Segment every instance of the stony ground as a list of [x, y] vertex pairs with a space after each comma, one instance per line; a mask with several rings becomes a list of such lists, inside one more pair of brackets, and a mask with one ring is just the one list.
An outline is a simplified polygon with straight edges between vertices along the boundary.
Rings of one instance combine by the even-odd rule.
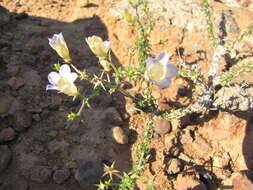
[[[52, 91], [46, 93], [47, 76], [59, 59], [56, 54], [49, 46], [47, 38], [56, 33], [62, 32], [68, 44], [75, 65], [81, 69], [84, 68], [93, 73], [98, 73], [101, 67], [85, 42], [85, 37], [96, 35], [111, 41], [115, 61], [122, 66], [137, 65], [135, 39], [136, 35], [134, 27], [121, 18], [121, 13], [128, 9], [127, 4], [119, 0], [11, 0], [0, 0], [0, 60], [0, 190], [64, 190], [95, 189], [94, 185], [101, 177], [104, 164], [110, 164], [116, 160], [116, 168], [121, 171], [130, 171], [136, 147], [143, 134], [143, 124], [149, 116], [137, 113], [131, 100], [118, 94], [98, 97], [92, 101], [93, 109], [84, 111], [85, 122], [66, 122], [66, 112], [79, 110], [79, 102]], [[179, 190], [188, 189], [201, 190], [226, 189], [247, 190], [253, 189], [253, 128], [252, 115], [240, 114], [236, 115], [213, 110], [206, 119], [194, 115], [189, 116], [180, 121], [175, 120], [171, 122], [157, 121], [154, 125], [155, 134], [151, 144], [151, 157], [143, 176], [137, 182], [137, 189], [143, 190], [152, 185], [158, 190], [174, 189]], [[150, 39], [152, 54], [155, 55], [162, 51], [172, 52], [171, 62], [178, 66], [181, 58], [188, 64], [197, 64], [207, 73], [212, 55], [212, 50], [206, 30], [199, 0], [150, 0], [151, 14], [156, 21]], [[253, 20], [253, 1], [224, 1], [211, 1], [217, 33], [225, 33], [230, 40], [244, 30]], [[190, 83], [180, 78], [176, 78], [168, 89], [162, 90], [153, 85], [153, 94], [161, 108], [177, 108], [183, 105], [190, 105], [192, 92]], [[249, 38], [238, 44], [237, 50], [244, 55], [244, 61], [252, 62], [253, 39]], [[239, 77], [235, 82], [246, 81], [252, 84], [252, 72]], [[140, 85], [127, 89], [133, 94], [138, 94]], [[86, 93], [90, 92], [89, 84], [79, 83]], [[116, 130], [119, 136], [117, 141], [112, 137]], [[181, 56], [176, 54], [176, 48], [180, 48]], [[232, 60], [223, 60], [230, 64], [233, 64]], [[166, 43], [158, 43], [163, 39]]]

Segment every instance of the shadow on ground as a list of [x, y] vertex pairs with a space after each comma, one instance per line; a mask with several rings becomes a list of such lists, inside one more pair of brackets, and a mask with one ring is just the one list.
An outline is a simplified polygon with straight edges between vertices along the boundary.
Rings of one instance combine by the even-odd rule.
[[[107, 29], [98, 16], [74, 21], [70, 23], [66, 23], [44, 18], [29, 16], [24, 13], [18, 14], [9, 12], [1, 6], [1, 12], [0, 49], [0, 96], [0, 116], [0, 131], [5, 131], [4, 136], [0, 137], [0, 190], [55, 190], [59, 189], [63, 190], [96, 189], [94, 185], [100, 180], [103, 173], [103, 164], [111, 164], [116, 160], [116, 169], [126, 172], [131, 168], [130, 142], [124, 145], [116, 144], [112, 137], [111, 130], [113, 126], [121, 126], [130, 137], [131, 135], [128, 129], [128, 120], [121, 117], [119, 113], [124, 114], [124, 99], [119, 94], [100, 96], [94, 99], [90, 110], [85, 110], [83, 115], [85, 122], [76, 121], [72, 122], [67, 121], [66, 115], [71, 111], [78, 111], [80, 105], [78, 101], [72, 102], [71, 98], [53, 91], [46, 92], [47, 76], [53, 69], [53, 65], [60, 60], [56, 53], [49, 47], [47, 38], [56, 33], [62, 32], [67, 43], [73, 60], [73, 64], [80, 69], [86, 69], [90, 72], [98, 75], [102, 71], [97, 59], [89, 49], [85, 41], [88, 36], [97, 35], [106, 40], [108, 39]], [[87, 94], [91, 93], [92, 89], [90, 84], [86, 82], [79, 82], [78, 86]]]

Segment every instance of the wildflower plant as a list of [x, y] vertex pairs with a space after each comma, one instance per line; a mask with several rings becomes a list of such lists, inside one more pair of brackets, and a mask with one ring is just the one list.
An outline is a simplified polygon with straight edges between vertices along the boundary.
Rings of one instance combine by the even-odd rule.
[[[209, 5], [208, 0], [203, 0], [203, 10], [206, 20], [209, 35], [212, 41], [214, 52], [212, 59], [207, 82], [204, 78], [201, 69], [196, 65], [189, 67], [184, 63], [180, 63], [180, 69], [174, 65], [169, 63], [169, 53], [164, 51], [153, 58], [150, 54], [150, 50], [148, 38], [152, 27], [152, 23], [142, 19], [139, 13], [139, 7], [142, 7], [141, 11], [147, 16], [149, 11], [148, 5], [146, 0], [132, 0], [128, 2], [136, 11], [136, 15], [129, 15], [125, 12], [123, 16], [127, 17], [127, 21], [135, 25], [138, 34], [136, 42], [138, 53], [139, 66], [136, 68], [130, 66], [126, 69], [117, 66], [112, 62], [110, 54], [110, 41], [103, 41], [101, 37], [93, 35], [84, 39], [93, 53], [97, 57], [99, 62], [103, 69], [100, 75], [93, 75], [84, 70], [80, 70], [72, 63], [67, 45], [63, 37], [62, 33], [54, 34], [52, 38], [49, 38], [49, 44], [58, 54], [63, 59], [65, 63], [61, 65], [60, 63], [55, 64], [56, 71], [50, 72], [48, 76], [49, 83], [46, 87], [46, 90], [55, 90], [59, 92], [75, 98], [79, 98], [82, 104], [77, 114], [72, 112], [67, 116], [70, 121], [81, 117], [81, 112], [86, 107], [91, 107], [90, 100], [96, 96], [106, 93], [112, 94], [117, 91], [128, 97], [132, 98], [136, 104], [136, 107], [143, 113], [148, 112], [152, 113], [152, 118], [162, 118], [168, 120], [175, 118], [180, 118], [188, 114], [197, 113], [204, 116], [212, 109], [234, 111], [253, 111], [253, 96], [244, 91], [245, 85], [236, 85], [231, 88], [233, 78], [245, 72], [253, 71], [253, 65], [244, 65], [236, 67], [236, 69], [231, 68], [219, 75], [217, 71], [221, 58], [230, 53], [236, 43], [238, 43], [246, 36], [251, 34], [253, 30], [251, 26], [234, 40], [231, 46], [224, 43], [224, 39], [219, 39], [214, 33], [211, 11], [209, 9]], [[152, 119], [145, 126], [143, 138], [137, 149], [136, 157], [131, 172], [120, 174], [114, 167], [114, 163], [110, 166], [105, 166], [104, 172], [104, 176], [109, 175], [109, 180], [102, 181], [97, 185], [98, 189], [109, 189], [112, 187], [117, 187], [122, 190], [133, 189], [135, 185], [135, 181], [143, 172], [148, 159], [149, 144], [152, 138]], [[193, 101], [190, 105], [173, 110], [159, 110], [155, 100], [152, 94], [151, 84], [153, 83], [161, 88], [169, 88], [173, 77], [182, 77], [193, 82], [193, 86], [199, 89], [197, 93], [193, 95]], [[127, 78], [130, 83], [132, 79], [139, 79], [139, 82], [144, 83], [144, 88], [141, 92], [142, 98], [133, 96], [121, 87]], [[82, 94], [75, 83], [76, 79], [89, 81], [93, 86], [93, 91], [90, 95]], [[231, 96], [221, 97], [220, 93], [232, 90]], [[121, 182], [116, 183], [112, 182], [115, 175]], [[215, 87], [220, 85], [221, 89], [217, 91]]]

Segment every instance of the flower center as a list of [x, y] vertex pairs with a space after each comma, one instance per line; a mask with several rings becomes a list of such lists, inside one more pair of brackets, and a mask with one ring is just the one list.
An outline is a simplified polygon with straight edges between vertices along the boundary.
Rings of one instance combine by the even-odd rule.
[[163, 80], [165, 78], [166, 74], [166, 70], [164, 66], [165, 65], [160, 64], [162, 63], [157, 62], [151, 65], [150, 66], [148, 72], [149, 77], [153, 80], [158, 82]]

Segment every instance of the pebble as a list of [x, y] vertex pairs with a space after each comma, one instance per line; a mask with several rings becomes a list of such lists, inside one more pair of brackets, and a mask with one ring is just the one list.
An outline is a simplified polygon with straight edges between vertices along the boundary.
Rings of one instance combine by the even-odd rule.
[[49, 180], [50, 176], [51, 178], [52, 171], [49, 167], [45, 166], [37, 166], [31, 170], [31, 178], [30, 176], [31, 180], [33, 180], [35, 182], [40, 183], [44, 183]]
[[10, 162], [12, 157], [12, 153], [10, 149], [9, 150], [8, 146], [4, 145], [0, 145], [0, 156], [1, 154], [0, 159], [0, 174], [7, 168]]
[[187, 95], [187, 88], [183, 85], [179, 85], [177, 91], [178, 96], [183, 97]]
[[103, 120], [110, 123], [110, 124], [115, 125], [119, 125], [123, 123], [121, 122], [123, 122], [121, 117], [119, 113], [116, 109], [117, 108], [111, 107], [110, 107], [106, 109], [103, 114], [104, 114], [103, 116]]
[[115, 141], [119, 144], [127, 144], [128, 142], [128, 137], [125, 133], [121, 127], [115, 126], [113, 127], [112, 128], [112, 135]]
[[93, 188], [95, 183], [98, 183], [99, 178], [100, 180], [100, 175], [99, 170], [92, 161], [87, 161], [76, 170], [75, 174], [75, 178], [78, 182], [81, 187], [86, 189]]
[[0, 136], [0, 142], [4, 142], [13, 140], [14, 139], [16, 134], [15, 133], [14, 129], [10, 127], [6, 128], [5, 127], [2, 131], [1, 129]]
[[41, 121], [40, 115], [38, 114], [32, 114], [32, 118], [33, 120], [38, 122]]
[[170, 122], [164, 119], [160, 119], [155, 121], [154, 122], [154, 131], [159, 134], [162, 135], [166, 134], [167, 133], [171, 132], [172, 127]]
[[9, 110], [11, 107], [12, 103], [14, 99], [14, 98], [9, 96], [7, 97], [2, 96], [1, 98], [0, 96], [0, 115], [2, 114], [6, 114]]
[[9, 79], [8, 82], [7, 82], [10, 87], [14, 90], [16, 90], [20, 88], [25, 85], [25, 80], [21, 78], [17, 77], [13, 77]]
[[15, 119], [14, 126], [13, 126], [15, 130], [19, 132], [24, 130], [30, 127], [31, 127], [32, 123], [32, 116], [30, 112], [24, 111], [17, 111], [14, 116]]
[[58, 169], [60, 170], [56, 170], [53, 175], [53, 177], [54, 181], [58, 184], [61, 184], [68, 179], [70, 175], [70, 171], [67, 169]]
[[171, 159], [167, 162], [167, 167], [166, 171], [168, 175], [174, 175], [180, 173], [183, 169], [183, 165], [182, 163], [179, 159], [173, 158]]
[[20, 70], [20, 66], [16, 64], [9, 64], [8, 63], [6, 72], [11, 76], [16, 76]]

